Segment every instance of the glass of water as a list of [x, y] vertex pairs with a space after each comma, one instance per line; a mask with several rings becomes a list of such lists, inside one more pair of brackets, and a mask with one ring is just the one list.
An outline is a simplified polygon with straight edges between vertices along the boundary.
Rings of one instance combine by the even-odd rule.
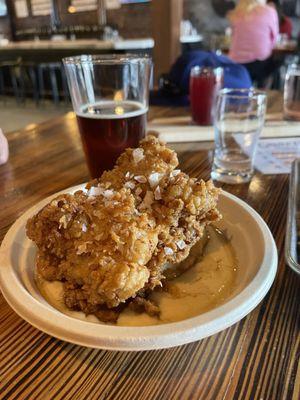
[[288, 68], [285, 79], [284, 92], [284, 115], [286, 119], [295, 120], [300, 120], [300, 65], [296, 64], [291, 64]]
[[259, 137], [264, 124], [266, 105], [266, 92], [250, 89], [224, 89], [219, 92], [216, 109], [215, 120], [215, 149], [213, 165], [211, 175], [212, 179], [232, 184], [249, 182], [253, 174], [253, 161]]

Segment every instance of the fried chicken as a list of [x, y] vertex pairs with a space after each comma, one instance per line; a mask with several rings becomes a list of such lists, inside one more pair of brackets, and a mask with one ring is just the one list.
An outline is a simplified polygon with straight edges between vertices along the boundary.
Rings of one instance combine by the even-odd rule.
[[69, 308], [81, 310], [87, 313], [107, 312], [110, 318], [110, 309], [117, 307], [138, 296], [143, 297], [146, 292], [152, 290], [159, 285], [164, 277], [163, 270], [166, 263], [178, 263], [187, 257], [191, 248], [202, 236], [206, 226], [220, 217], [217, 207], [218, 191], [211, 182], [198, 181], [177, 169], [178, 161], [176, 153], [169, 149], [155, 137], [150, 136], [140, 142], [140, 147], [136, 149], [127, 149], [119, 158], [114, 169], [103, 173], [99, 180], [94, 180], [87, 184], [86, 190], [58, 196], [27, 222], [27, 236], [37, 244], [37, 270], [46, 280], [59, 280], [64, 282], [64, 301]]

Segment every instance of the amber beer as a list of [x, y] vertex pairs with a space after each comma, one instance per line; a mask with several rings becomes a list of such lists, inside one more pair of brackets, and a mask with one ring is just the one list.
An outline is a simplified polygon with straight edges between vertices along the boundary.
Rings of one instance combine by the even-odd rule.
[[137, 102], [127, 100], [123, 102], [118, 102], [108, 101], [82, 107], [81, 111], [77, 113], [77, 119], [83, 145], [90, 173], [93, 178], [99, 177], [103, 171], [108, 170], [112, 168], [120, 154], [128, 147], [137, 147], [139, 142], [145, 135], [147, 109]]
[[120, 154], [128, 147], [137, 147], [141, 139], [145, 136], [146, 122], [146, 117], [149, 101], [149, 89], [152, 67], [152, 63], [150, 57], [126, 54], [102, 54], [100, 55], [82, 55], [63, 59], [70, 93], [74, 110], [76, 114], [84, 150], [91, 176], [95, 178], [100, 176], [104, 171], [112, 168]]

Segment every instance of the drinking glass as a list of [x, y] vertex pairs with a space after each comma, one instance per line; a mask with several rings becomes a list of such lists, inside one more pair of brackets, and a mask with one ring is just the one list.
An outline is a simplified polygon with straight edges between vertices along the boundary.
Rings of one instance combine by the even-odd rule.
[[288, 68], [285, 79], [284, 92], [284, 115], [286, 119], [295, 120], [300, 120], [300, 65], [296, 64], [291, 64]]
[[213, 179], [228, 183], [240, 183], [247, 182], [251, 179], [253, 172], [253, 161], [259, 137], [264, 124], [266, 105], [266, 92], [250, 89], [224, 89], [220, 91], [217, 101], [215, 123], [215, 150], [212, 170], [211, 175]]
[[190, 101], [193, 121], [199, 125], [212, 125], [214, 117], [215, 105], [217, 95], [223, 84], [223, 68], [202, 67], [196, 66], [191, 69], [190, 78]]
[[83, 55], [75, 57], [70, 57], [63, 60], [66, 72], [73, 107], [76, 114], [83, 147], [90, 173], [93, 178], [99, 177], [103, 171], [112, 168], [120, 154], [128, 147], [137, 147], [140, 140], [145, 136], [146, 128], [146, 116], [148, 109], [149, 85], [152, 64], [150, 58], [133, 55], [102, 55], [96, 56]]

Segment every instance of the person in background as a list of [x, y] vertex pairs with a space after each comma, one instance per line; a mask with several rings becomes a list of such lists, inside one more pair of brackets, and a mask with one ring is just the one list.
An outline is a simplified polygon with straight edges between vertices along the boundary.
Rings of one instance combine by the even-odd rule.
[[256, 83], [259, 88], [264, 87], [266, 79], [279, 67], [272, 57], [272, 53], [277, 41], [279, 30], [279, 24], [276, 10], [272, 7], [267, 5], [265, 0], [240, 0], [235, 9], [228, 13], [228, 17], [232, 30], [232, 38], [229, 55], [232, 60], [241, 64], [246, 67], [252, 79]]
[[267, 4], [275, 8], [277, 12], [279, 21], [279, 30], [280, 34], [284, 34], [287, 35], [288, 39], [291, 39], [292, 35], [293, 27], [291, 19], [284, 14], [283, 11], [281, 4], [279, 0], [267, 0]]

